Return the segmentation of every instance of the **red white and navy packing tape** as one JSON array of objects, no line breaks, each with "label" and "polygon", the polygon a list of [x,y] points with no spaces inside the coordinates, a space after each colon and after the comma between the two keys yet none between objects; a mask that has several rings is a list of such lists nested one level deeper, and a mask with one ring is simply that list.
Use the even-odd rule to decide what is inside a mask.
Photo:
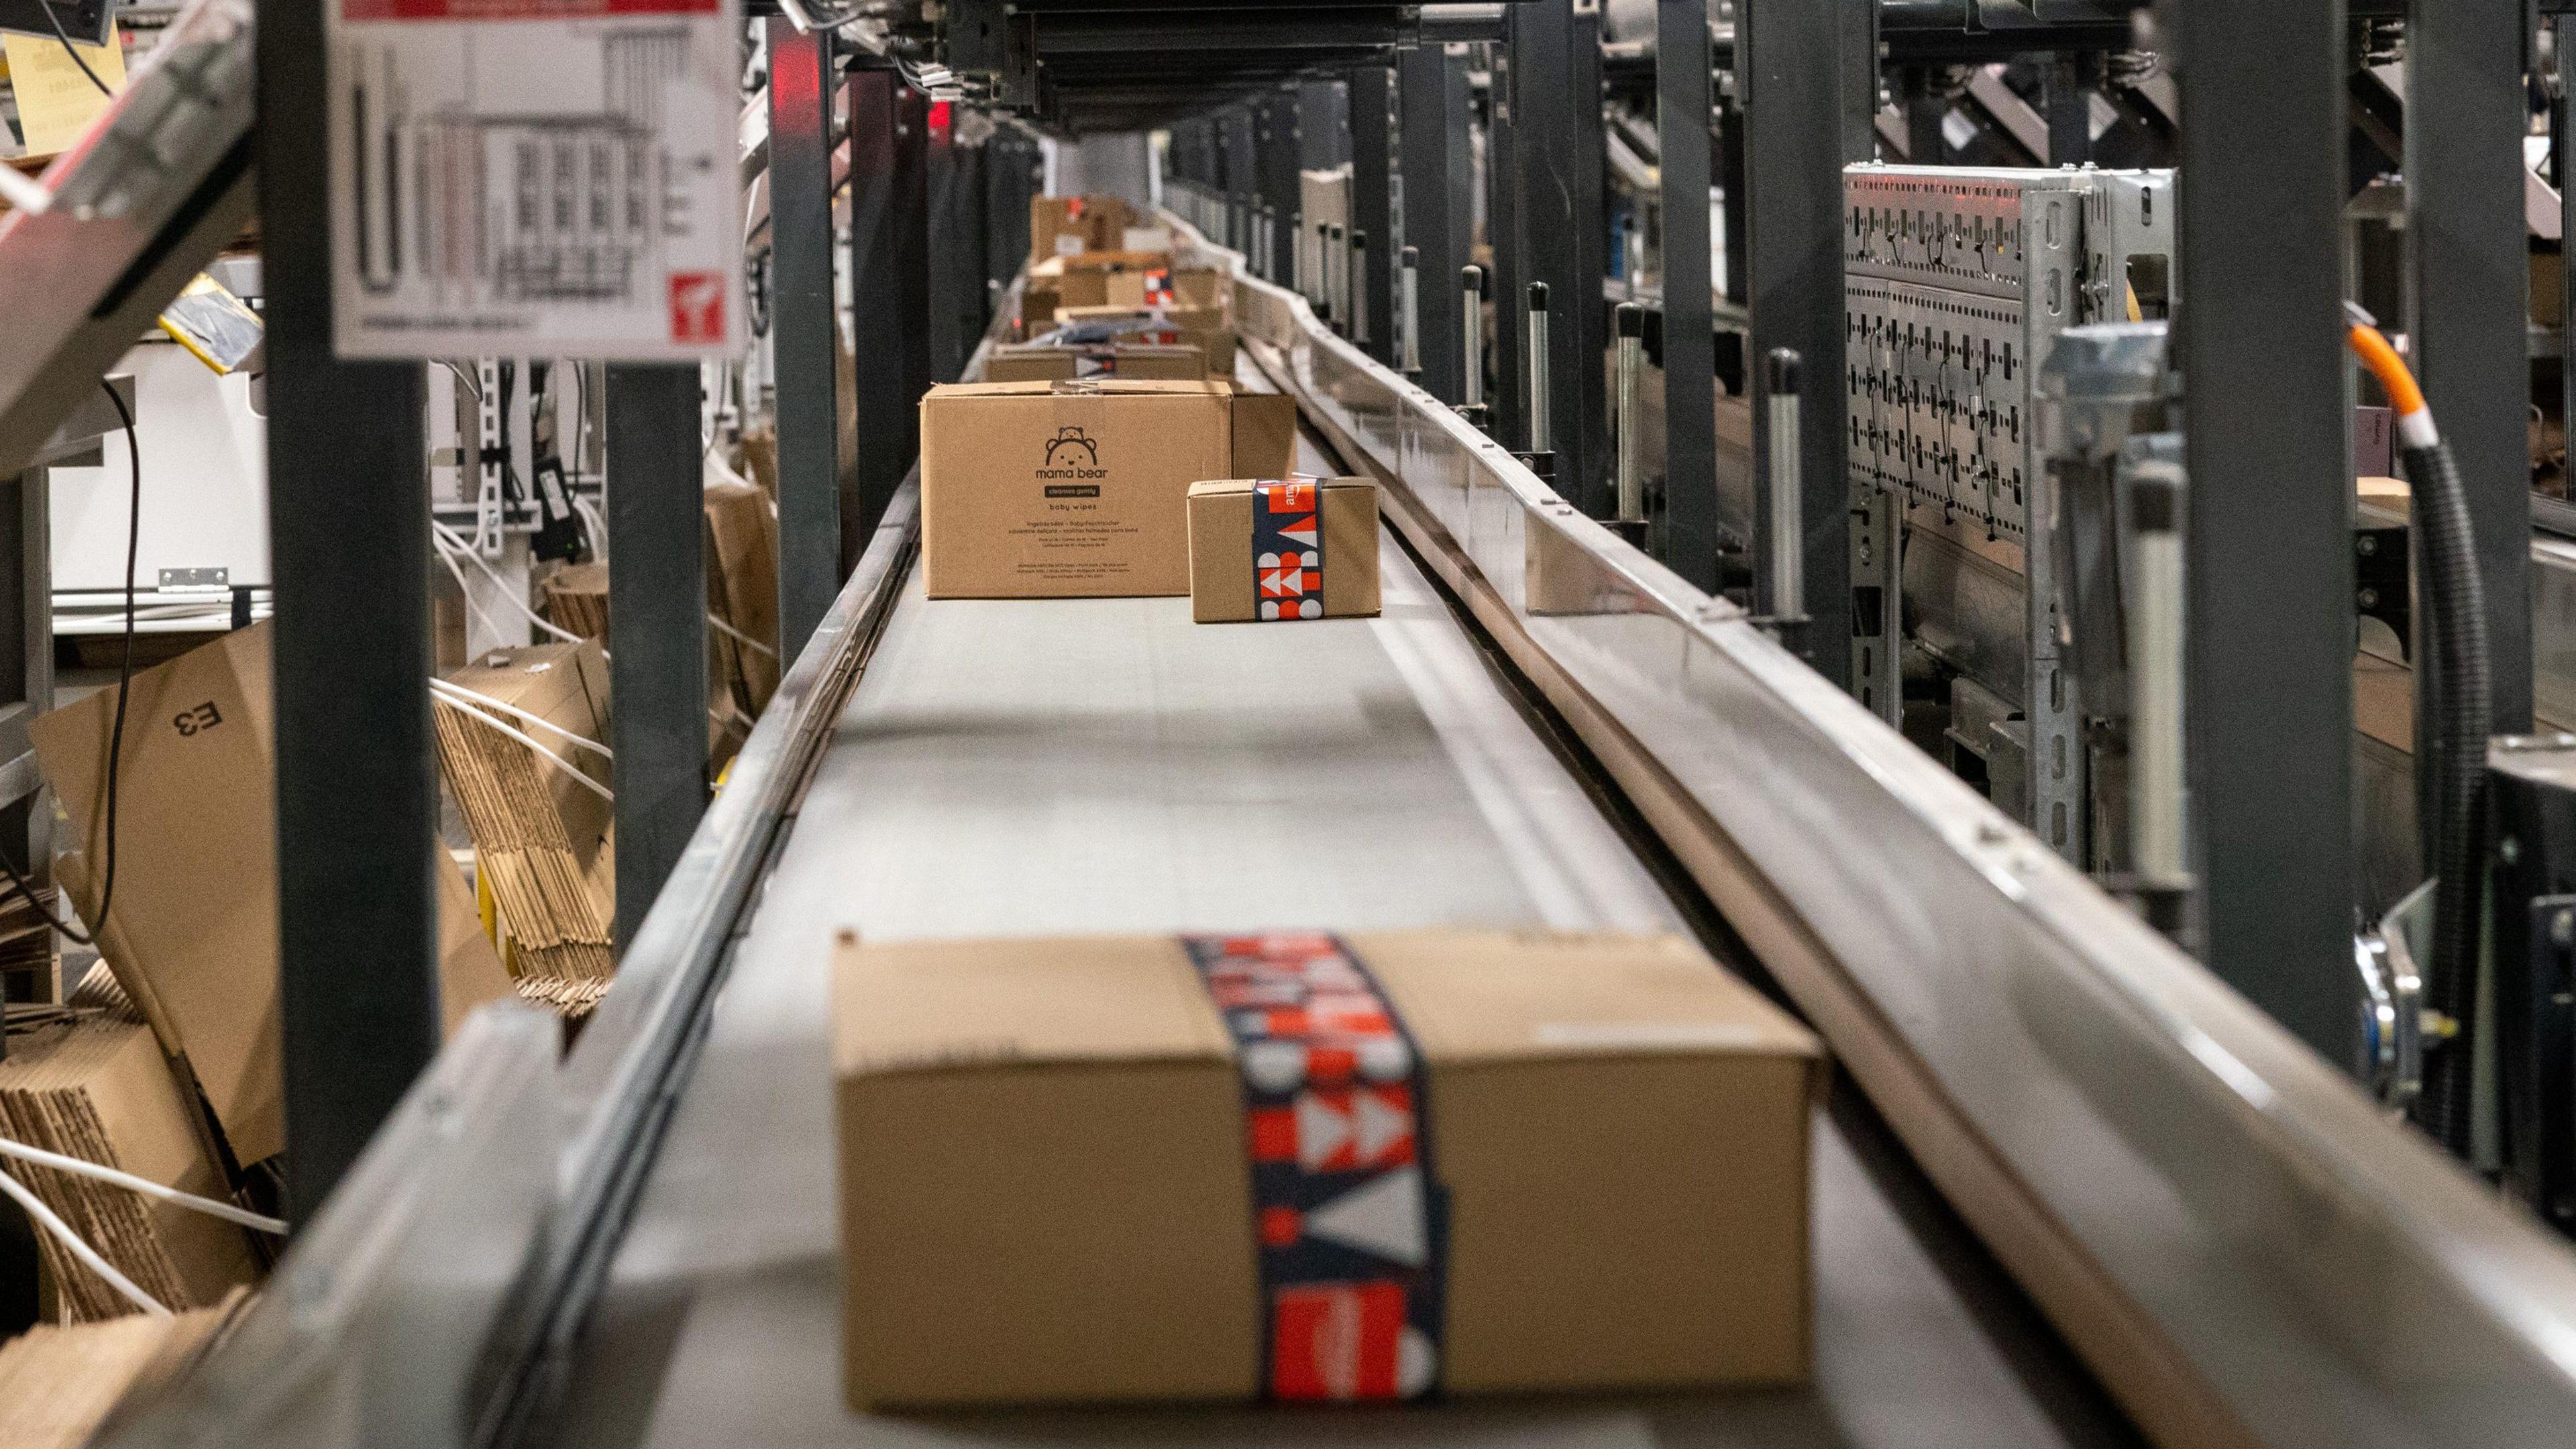
[{"label": "red white and navy packing tape", "polygon": [[1425,1072],[1418,1049],[1374,977],[1340,938],[1319,932],[1183,939],[1234,1041],[1241,1075],[1263,1308],[1263,1377],[1266,1396],[1278,1400],[1380,1400],[1420,1398],[1438,1383],[1445,1275],[1446,1199],[1433,1174]]},{"label": "red white and navy packing tape", "polygon": [[1315,619],[1324,616],[1324,544],[1320,513],[1320,485],[1313,480],[1264,480],[1254,485],[1252,548],[1255,573],[1257,618],[1264,621]]}]

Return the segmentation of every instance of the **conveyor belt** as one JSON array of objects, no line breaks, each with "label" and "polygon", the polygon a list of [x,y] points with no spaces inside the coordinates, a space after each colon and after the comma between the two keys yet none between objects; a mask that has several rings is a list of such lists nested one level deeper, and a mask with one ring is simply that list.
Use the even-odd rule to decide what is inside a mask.
[{"label": "conveyor belt", "polygon": [[[741,942],[705,1044],[579,1349],[555,1442],[582,1445],[1205,1443],[1671,1444],[2036,1447],[2130,1442],[2094,1388],[1861,1111],[1819,1112],[1815,1134],[1816,1385],[1805,1393],[1334,1414],[1197,1411],[917,1420],[850,1415],[840,1393],[827,997],[828,944],[843,925],[880,939],[1317,924],[1353,929],[1445,924],[1676,928],[1682,918],[1411,559],[1390,540],[1382,546],[1384,617],[1279,628],[1193,626],[1186,600],[927,601],[914,575],[839,724]],[[1313,867],[1284,873],[1264,840],[1295,829]]]}]

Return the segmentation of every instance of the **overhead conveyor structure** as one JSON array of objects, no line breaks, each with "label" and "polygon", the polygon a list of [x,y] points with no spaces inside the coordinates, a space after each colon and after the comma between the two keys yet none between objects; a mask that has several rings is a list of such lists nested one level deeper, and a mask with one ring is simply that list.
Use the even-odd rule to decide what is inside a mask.
[{"label": "overhead conveyor structure", "polygon": [[[1121,1444],[1419,1449],[2473,1449],[2562,1442],[2576,1417],[2576,1260],[2498,1136],[2537,1134],[2497,1093],[2576,1099],[2493,1045],[2576,1013],[2576,913],[2530,831],[2489,860],[2486,975],[2426,953],[2488,1016],[2430,1014],[2408,934],[2351,931],[2354,611],[2405,634],[2415,581],[2382,557],[2353,591],[2355,538],[2401,551],[2403,493],[2347,498],[2352,405],[2330,253],[2344,236],[2347,48],[2382,81],[2348,100],[2388,131],[2390,0],[2280,0],[2305,28],[2207,0],[1684,0],[1408,5],[1086,0],[720,6],[740,61],[744,247],[751,334],[750,358],[626,357],[579,373],[613,544],[613,759],[616,977],[582,1022],[498,1001],[439,1039],[423,881],[439,799],[426,728],[423,375],[493,380],[490,458],[509,455],[501,370],[333,351],[330,209],[291,178],[328,157],[317,6],[197,0],[139,84],[0,227],[0,264],[57,291],[0,350],[0,470],[61,451],[68,402],[261,199],[273,360],[281,734],[277,823],[290,1239],[210,1352],[119,1406],[96,1449],[262,1444],[308,1449],[1060,1449]],[[1474,1398],[1318,1411],[1274,1403],[878,1413],[852,1408],[834,1055],[836,954],[904,942],[1436,928],[1679,935],[1813,1030],[1827,1064],[1806,1121],[1809,1379],[1739,1392]],[[1127,326],[1051,288],[1048,192],[1119,194],[1137,224],[1058,251],[1135,254],[1158,361],[1234,357],[1222,407],[1295,409],[1294,476],[1375,484],[1377,614],[1280,627],[1195,625],[1188,597],[937,598],[925,565],[924,396],[1030,349],[1026,322]],[[702,496],[719,413],[775,395],[761,520],[774,526],[775,693],[720,779],[709,776],[708,678],[710,616]],[[2443,606],[2540,619],[2541,664],[2510,643],[2495,700],[2576,679],[2545,639],[2576,568],[2487,525],[2528,490],[2487,470],[2449,483],[2537,591],[2445,594]],[[2455,369],[2501,318],[2484,304],[2412,333],[2409,355],[2469,461],[2496,452],[2503,411]],[[2152,669],[2158,877],[2128,871],[2129,680]],[[2425,1078],[2478,1082],[2457,1156],[2404,1114]],[[2427,30],[2462,87],[2513,38],[2460,10]],[[2432,104],[2403,160],[2467,153],[2460,112]],[[2520,744],[2533,792],[2496,803],[2543,820],[2559,740]],[[2280,250],[2244,265],[2210,236],[2257,214]],[[209,118],[158,151],[152,116],[187,103]],[[2102,671],[2101,600],[2137,649]],[[2177,83],[2146,42],[2202,59]]]},{"label": "overhead conveyor structure", "polygon": [[[1296,395],[1309,466],[1362,468],[1386,487],[1385,615],[1247,637],[1191,627],[1184,600],[929,601],[918,584],[916,485],[907,479],[642,927],[610,997],[557,1075],[544,1025],[496,1011],[450,1046],[369,1149],[227,1347],[113,1443],[981,1444],[1206,1443],[2069,1445],[2538,1443],[2570,1401],[2576,1267],[2289,1037],[1730,606],[1636,555],[1472,428],[1319,324],[1302,298],[1237,273],[1245,384]],[[826,1002],[830,940],[1203,929],[1287,916],[1359,927],[1430,924],[1691,930],[1814,1022],[1841,1065],[1814,1122],[1815,1383],[1801,1392],[1676,1399],[1450,1404],[1367,1418],[1221,1410],[919,1419],[851,1415],[840,1398]]]}]

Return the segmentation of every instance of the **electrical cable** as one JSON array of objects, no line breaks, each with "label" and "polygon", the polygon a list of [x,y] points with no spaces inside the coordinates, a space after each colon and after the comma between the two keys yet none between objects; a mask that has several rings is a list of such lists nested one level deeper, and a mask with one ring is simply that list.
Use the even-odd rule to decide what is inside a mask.
[{"label": "electrical cable", "polygon": [[433,690],[432,699],[524,745],[555,765],[577,782],[605,801],[614,802],[614,792],[579,769],[566,759],[524,732],[449,695]]},{"label": "electrical cable", "polygon": [[480,707],[500,710],[561,736],[571,743],[593,752],[606,759],[614,759],[610,747],[532,712],[434,675],[430,681],[432,688],[457,697],[461,700]]},{"label": "electrical cable", "polygon": [[776,658],[776,650],[736,628],[710,611],[706,616],[708,624],[744,647],[748,648],[765,657]]},{"label": "electrical cable", "polygon": [[222,1201],[188,1193],[115,1168],[39,1148],[0,1137],[0,1157],[10,1157],[72,1175],[87,1177],[274,1236],[286,1236],[290,1228],[285,1221],[252,1212]]},{"label": "electrical cable", "polygon": [[9,1173],[0,1170],[0,1191],[16,1201],[29,1216],[55,1236],[76,1259],[147,1314],[159,1317],[173,1317],[170,1310],[127,1277],[77,1234],[55,1211]]},{"label": "electrical cable", "polygon": [[42,13],[65,52],[101,95],[112,97],[115,93],[100,77],[81,54],[48,0],[36,0],[36,8]]},{"label": "electrical cable", "polygon": [[[450,564],[451,572],[455,571],[454,558],[460,555],[498,585],[504,598],[541,630],[564,642],[583,643],[582,636],[567,631],[545,619],[516,595],[507,581],[472,549],[467,538],[445,524],[432,519],[433,541]],[[488,627],[491,622],[487,614],[485,621]]]},{"label": "electrical cable", "polygon": [[2472,1148],[2473,1053],[2465,1029],[2476,1014],[2483,935],[2483,849],[2486,763],[2491,729],[2491,658],[2482,584],[2462,478],[2448,446],[2441,439],[2421,389],[2394,348],[2362,309],[2349,305],[2348,345],[2380,383],[2395,414],[2403,464],[2412,489],[2412,511],[2424,573],[2419,585],[2427,622],[2423,666],[2433,670],[2435,719],[2422,735],[2435,801],[2433,940],[2425,1003],[2458,1027],[2447,1048],[2428,1057],[2417,1111],[2424,1128],[2457,1155]]}]

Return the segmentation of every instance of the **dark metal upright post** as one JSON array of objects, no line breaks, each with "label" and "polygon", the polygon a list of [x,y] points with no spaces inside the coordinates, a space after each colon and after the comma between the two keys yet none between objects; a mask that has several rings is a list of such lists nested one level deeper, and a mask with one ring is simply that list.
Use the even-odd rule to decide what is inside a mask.
[{"label": "dark metal upright post", "polygon": [[868,56],[849,73],[850,294],[853,299],[856,491],[843,499],[840,569],[852,568],[917,452],[917,403],[928,382],[926,333],[920,99],[893,67]]},{"label": "dark metal upright post", "polygon": [[262,7],[257,37],[260,195],[266,284],[269,486],[275,613],[272,647],[277,806],[276,828],[288,1205],[298,1221],[308,1221],[439,1046],[438,927],[431,851],[437,847],[438,795],[429,712],[431,545],[421,363],[338,361],[332,353],[332,229],[320,177],[328,174],[324,13],[316,0],[278,0]]},{"label": "dark metal upright post", "polygon": [[770,64],[772,313],[778,459],[780,639],[782,663],[793,661],[830,607],[839,589],[841,544],[837,378],[840,354],[835,313],[831,163],[830,35],[801,32],[783,18],[767,21]]},{"label": "dark metal upright post", "polygon": [[1662,205],[1662,253],[1666,525],[1665,562],[1692,583],[1713,593],[1717,588],[1720,539],[1715,478],[1715,387],[1709,206],[1711,162],[1711,63],[1707,0],[1659,0],[1656,7],[1658,127]]},{"label": "dark metal upright post", "polygon": [[[1851,621],[1848,486],[1845,464],[1846,391],[1843,378],[1843,167],[1848,157],[1844,90],[1849,0],[1739,0],[1736,63],[1745,136],[1752,354],[1758,358],[1784,347],[1800,354],[1800,437],[1794,444],[1772,436],[1765,369],[1751,366],[1756,472],[1766,478],[1773,449],[1797,445],[1801,457],[1803,558],[1810,662],[1836,684],[1849,685]],[[1771,599],[1766,569],[1758,601],[1765,613],[1802,602]],[[1761,544],[1769,548],[1770,509],[1756,510]]]},{"label": "dark metal upright post", "polygon": [[[2405,323],[2427,399],[2466,487],[2490,637],[2493,726],[2498,732],[2525,733],[2533,726],[2533,660],[2529,584],[2531,511],[2528,451],[2528,230],[2521,147],[2525,119],[2522,6],[2503,3],[2463,5],[2416,0],[2409,19],[2404,161],[2413,314]],[[2434,719],[2433,669],[2415,669],[2418,720]],[[2430,729],[2417,731],[2419,765],[2432,764]]]},{"label": "dark metal upright post", "polygon": [[1515,281],[1546,284],[1558,302],[1551,315],[1550,382],[1556,489],[1596,518],[1614,511],[1606,464],[1609,455],[1605,366],[1608,344],[1607,310],[1603,297],[1608,245],[1604,193],[1605,144],[1602,113],[1598,6],[1578,7],[1573,0],[1530,0],[1507,7],[1520,241],[1526,259]]},{"label": "dark metal upright post", "polygon": [[1435,397],[1454,406],[1464,398],[1458,277],[1470,258],[1472,168],[1468,83],[1462,45],[1456,55],[1443,45],[1426,43],[1399,56],[1400,147],[1402,160],[1402,245],[1417,249],[1421,385]]},{"label": "dark metal upright post", "polygon": [[1527,371],[1522,361],[1521,301],[1528,275],[1519,206],[1520,132],[1512,76],[1517,65],[1513,46],[1507,42],[1488,45],[1487,238],[1493,259],[1487,295],[1494,300],[1486,334],[1492,353],[1494,385],[1486,391],[1491,435],[1516,447],[1526,440],[1521,396]]},{"label": "dark metal upright post", "polygon": [[2353,852],[2350,832],[2353,618],[2351,418],[2339,268],[2315,263],[2338,252],[2345,192],[2344,6],[2340,0],[2280,0],[2267,6],[2176,6],[2178,74],[2190,122],[2182,131],[2177,320],[2186,408],[2187,768],[2203,867],[2206,955],[2212,970],[2333,1061],[2349,1060],[2358,993],[2351,955]]},{"label": "dark metal upright post", "polygon": [[1262,244],[1268,249],[1266,279],[1283,287],[1292,284],[1300,192],[1299,172],[1302,158],[1299,121],[1299,95],[1291,89],[1266,93],[1256,104],[1255,129],[1259,198],[1269,209],[1267,232]]},{"label": "dark metal upright post", "polygon": [[[929,321],[931,298],[929,251],[928,139],[928,103],[925,93],[907,84],[894,91],[894,197],[900,312],[888,325],[901,340],[904,363],[903,405],[899,414],[905,441],[903,463],[878,493],[862,485],[863,519],[871,530],[919,451],[919,401],[934,381]],[[856,567],[857,550],[845,555],[845,567]]]},{"label": "dark metal upright post", "polygon": [[1396,255],[1390,178],[1393,164],[1392,68],[1372,63],[1355,68],[1348,76],[1347,111],[1353,167],[1353,226],[1366,237],[1366,249],[1355,253],[1361,269],[1354,282],[1361,301],[1358,321],[1365,323],[1365,351],[1382,362],[1399,361],[1394,323]]},{"label": "dark metal upright post", "polygon": [[606,486],[608,504],[613,775],[617,840],[615,941],[622,954],[680,857],[707,803],[709,755],[706,596],[703,549],[703,489],[699,468],[700,376],[695,364],[612,365],[607,369]]}]

